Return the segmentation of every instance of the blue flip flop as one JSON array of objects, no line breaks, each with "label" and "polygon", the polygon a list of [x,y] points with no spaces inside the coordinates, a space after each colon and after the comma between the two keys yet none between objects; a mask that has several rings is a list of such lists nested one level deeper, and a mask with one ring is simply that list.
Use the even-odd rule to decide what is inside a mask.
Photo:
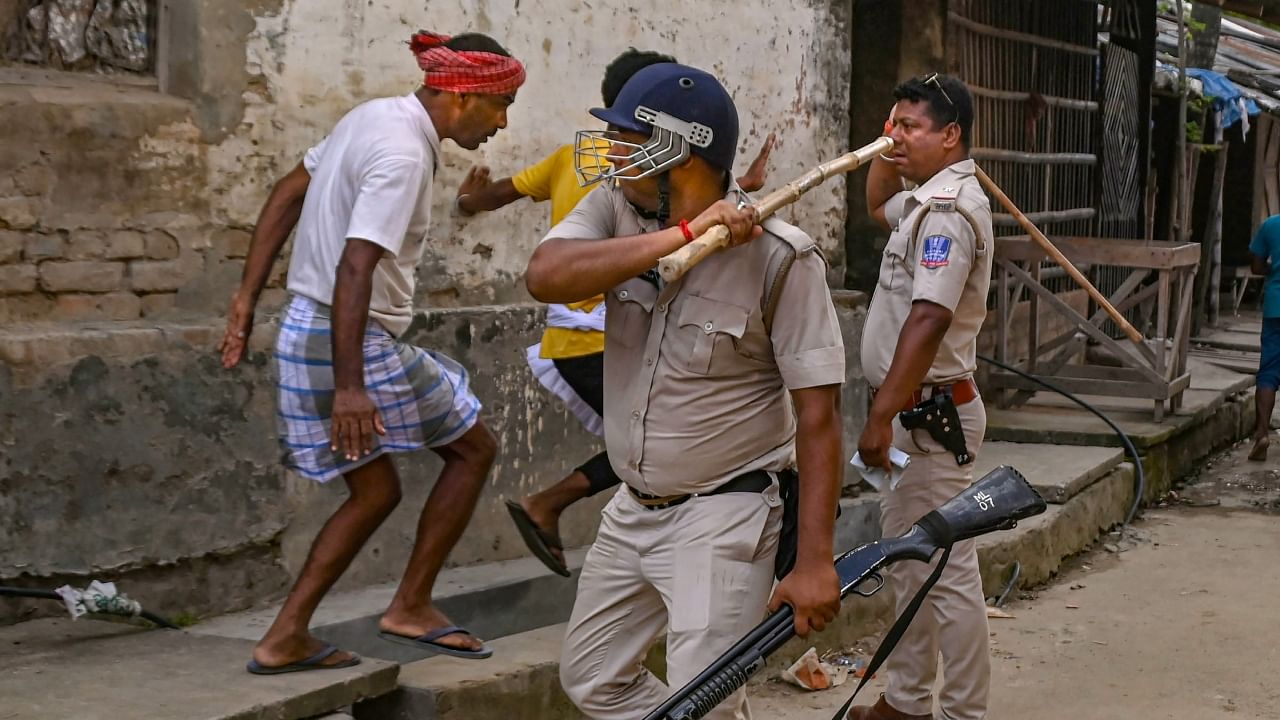
[{"label": "blue flip flop", "polygon": [[337,663],[327,664],[322,662],[340,650],[336,645],[326,644],[319,652],[307,658],[280,666],[265,666],[252,658],[246,666],[248,673],[260,675],[274,675],[297,672],[316,670],[338,669],[351,667],[360,663],[361,658],[353,653],[351,658]]},{"label": "blue flip flop", "polygon": [[454,634],[463,634],[475,637],[467,630],[458,626],[447,626],[429,632],[416,638],[383,631],[378,632],[379,637],[387,641],[410,646],[455,657],[469,659],[484,659],[492,656],[494,650],[484,645],[478,650],[464,649],[450,646],[437,642],[440,638]]}]

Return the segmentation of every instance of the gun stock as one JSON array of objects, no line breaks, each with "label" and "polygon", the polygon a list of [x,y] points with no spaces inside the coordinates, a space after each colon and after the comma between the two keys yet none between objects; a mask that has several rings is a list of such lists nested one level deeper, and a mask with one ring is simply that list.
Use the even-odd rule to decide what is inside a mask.
[{"label": "gun stock", "polygon": [[963,492],[955,496],[935,512],[946,522],[954,541],[969,539],[995,531],[1012,529],[1019,520],[1042,513],[1046,508],[1045,502],[1017,470],[1009,466],[1002,465],[993,470]]}]

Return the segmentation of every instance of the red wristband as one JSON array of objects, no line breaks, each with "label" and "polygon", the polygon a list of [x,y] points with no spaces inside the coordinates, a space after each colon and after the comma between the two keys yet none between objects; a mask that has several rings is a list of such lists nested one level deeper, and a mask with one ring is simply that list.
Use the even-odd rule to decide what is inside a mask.
[{"label": "red wristband", "polygon": [[686,242],[691,242],[695,240],[695,237],[689,227],[688,221],[682,219],[679,223],[679,226]]}]

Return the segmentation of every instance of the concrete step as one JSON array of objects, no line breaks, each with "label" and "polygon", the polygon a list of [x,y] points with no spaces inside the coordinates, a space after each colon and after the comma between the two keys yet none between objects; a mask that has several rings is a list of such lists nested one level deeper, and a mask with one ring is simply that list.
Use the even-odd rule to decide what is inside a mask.
[{"label": "concrete step", "polygon": [[1235,351],[1194,347],[1189,350],[1189,356],[1223,369],[1247,375],[1255,373],[1259,367],[1260,359],[1260,352],[1254,351]]},{"label": "concrete step", "polygon": [[1047,502],[1061,504],[1073,497],[1110,472],[1123,461],[1125,452],[1117,448],[1086,446],[1066,446],[1041,443],[1023,443],[986,441],[974,462],[974,479],[980,478],[1000,465],[1007,465],[1019,470]]},{"label": "concrete step", "polygon": [[357,720],[434,720],[446,718],[461,720],[531,720],[581,718],[561,689],[558,671],[558,658],[565,627],[562,623],[490,641],[495,653],[491,658],[479,661],[440,656],[405,664],[401,669],[399,687],[395,692],[361,703],[353,709]]},{"label": "concrete step", "polygon": [[1244,330],[1229,330],[1213,332],[1197,337],[1192,337],[1189,341],[1194,345],[1202,345],[1208,347],[1231,350],[1241,350],[1257,352],[1260,350],[1260,329],[1255,332]]},{"label": "concrete step", "polygon": [[989,598],[995,595],[1007,584],[1014,561],[1021,564],[1019,587],[1029,587],[1043,583],[1057,573],[1062,561],[1089,547],[1102,533],[1122,522],[1133,500],[1134,486],[1134,466],[1126,461],[1115,467],[1104,476],[1064,503],[1050,505],[1045,513],[1021,522],[1013,531],[993,533],[978,539],[978,550],[984,591]]},{"label": "concrete step", "polygon": [[[1248,434],[1252,430],[1254,407],[1253,378],[1192,357],[1193,382],[1180,411],[1159,424],[1152,421],[1150,401],[1120,398],[1086,397],[1124,429],[1142,457],[1146,476],[1145,502],[1150,502],[1167,491],[1175,480],[1194,470],[1198,460]],[[1119,438],[1102,421],[1063,398],[1043,393],[1021,408],[1005,409],[989,407],[988,441],[1032,442],[1071,446],[1097,446],[1120,447]]]},{"label": "concrete step", "polygon": [[6,720],[32,720],[48,718],[76,718],[80,720],[115,720],[119,718],[147,718],[151,720],[292,720],[325,715],[395,689],[398,667],[394,663],[368,658],[355,667],[267,677],[253,676],[243,670],[254,644],[247,640],[207,636],[181,631],[147,629],[123,623],[47,618],[0,628],[0,699],[0,716]]},{"label": "concrete step", "polygon": [[[563,694],[558,679],[558,660],[565,627],[555,625],[491,641],[495,656],[480,662],[439,656],[403,665],[397,691],[355,705],[356,720],[576,720],[582,717]],[[1021,562],[1022,585],[1042,583],[1056,572],[1062,560],[1088,547],[1100,533],[1121,520],[1132,497],[1132,465],[1116,465],[1087,487],[1013,530],[986,536],[979,541],[979,558],[987,594],[996,594],[1006,581],[1013,561]],[[821,650],[851,647],[860,640],[885,629],[894,617],[887,592],[868,599],[851,596],[843,602],[839,619],[823,632],[806,639],[795,638],[776,653],[755,681],[760,682],[774,676],[812,645]],[[662,672],[661,650],[646,663]],[[863,510],[875,505],[869,498],[858,506]]]},{"label": "concrete step", "polygon": [[[553,574],[533,557],[445,569],[438,580],[435,595],[437,604],[452,621],[487,639],[498,638],[567,620],[576,588],[576,573],[585,555],[585,548],[567,552],[568,564],[575,574],[570,580]],[[395,594],[396,583],[388,583],[352,591],[332,593],[323,600],[313,619],[312,630],[318,637],[365,656],[398,662],[408,662],[430,657],[432,653],[377,638],[377,622]],[[218,617],[191,627],[191,633],[256,641],[264,634],[279,611],[279,603],[265,608]]]},{"label": "concrete step", "polygon": [[[567,561],[573,576],[567,579],[553,574],[532,557],[446,569],[438,581],[435,597],[440,608],[453,621],[488,641],[567,621],[576,592],[577,574],[586,553],[586,547],[568,550]],[[312,629],[316,636],[362,655],[397,662],[408,662],[433,657],[435,653],[378,639],[376,624],[396,591],[395,582],[352,591],[334,593],[324,599],[313,620]],[[837,524],[836,547],[851,547],[870,541],[879,535],[879,499],[873,495],[842,500],[842,514]],[[196,634],[256,641],[265,633],[279,610],[279,603],[268,607],[214,618],[190,628]]]},{"label": "concrete step", "polygon": [[[435,597],[448,617],[490,642],[568,620],[577,588],[577,572],[585,555],[585,547],[567,553],[573,577],[566,579],[551,574],[532,557],[444,570]],[[1032,443],[988,442],[974,467],[975,478],[1002,464],[1020,469],[1048,502],[1066,502],[1115,468],[1124,453],[1111,447],[1062,447]],[[333,593],[321,605],[311,626],[317,636],[368,657],[406,663],[432,658],[434,653],[378,639],[378,621],[397,588],[390,582],[357,591]],[[836,525],[836,548],[856,547],[879,537],[879,496],[875,492],[841,500],[841,516]],[[254,641],[266,632],[280,606],[275,605],[257,610],[227,615],[193,626],[191,633]]]}]

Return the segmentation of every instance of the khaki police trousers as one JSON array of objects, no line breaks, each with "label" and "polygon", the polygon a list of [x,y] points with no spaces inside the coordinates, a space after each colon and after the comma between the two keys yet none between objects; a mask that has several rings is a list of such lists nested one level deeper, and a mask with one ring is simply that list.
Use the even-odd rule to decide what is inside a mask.
[{"label": "khaki police trousers", "polygon": [[[560,678],[566,694],[585,715],[594,720],[639,720],[696,675],[763,619],[773,583],[774,562],[781,522],[781,503],[776,485],[762,493],[734,493],[694,498],[670,509],[645,510],[622,485],[604,510],[598,534],[584,562],[562,652]],[[747,720],[750,716],[744,690],[739,690],[706,716],[709,720]],[[641,665],[649,649],[666,629],[667,685]]]},{"label": "khaki police trousers", "polygon": [[[887,661],[887,700],[895,709],[908,714],[930,714],[933,710],[932,697],[940,653],[945,677],[939,694],[940,718],[947,720],[981,720],[986,714],[990,677],[987,616],[974,539],[956,543],[946,567],[906,633]],[[881,503],[881,520],[884,537],[903,534],[919,519],[971,485],[973,464],[958,466],[954,457],[922,429],[907,431],[894,418],[894,445],[912,456],[898,488],[888,493]],[[935,567],[935,563],[901,562],[890,567],[887,582],[895,594],[896,611],[900,614]],[[970,454],[978,454],[986,428],[986,411],[980,397],[957,408]]]}]

